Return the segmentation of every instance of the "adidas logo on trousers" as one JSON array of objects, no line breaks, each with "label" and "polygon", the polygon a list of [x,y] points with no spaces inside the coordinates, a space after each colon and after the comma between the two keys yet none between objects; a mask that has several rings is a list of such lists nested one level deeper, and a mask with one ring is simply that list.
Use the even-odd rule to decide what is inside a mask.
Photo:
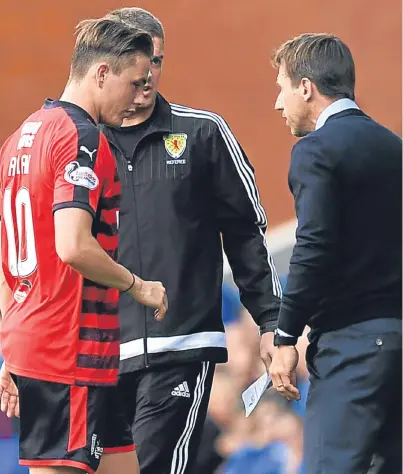
[{"label": "adidas logo on trousers", "polygon": [[176,387],[174,389],[171,393],[172,396],[177,396],[181,397],[190,398],[190,394],[187,382],[183,382],[183,383]]}]

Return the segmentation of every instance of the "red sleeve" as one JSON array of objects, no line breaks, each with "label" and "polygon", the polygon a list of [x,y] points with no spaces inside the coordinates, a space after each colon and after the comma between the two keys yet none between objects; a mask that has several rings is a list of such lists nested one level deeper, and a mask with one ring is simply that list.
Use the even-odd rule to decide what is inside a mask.
[{"label": "red sleeve", "polygon": [[68,129],[64,124],[51,149],[51,160],[54,173],[54,189],[53,212],[63,208],[71,207],[85,209],[95,217],[100,197],[108,180],[108,168],[110,168],[113,157],[106,141],[100,139],[100,132],[91,122],[82,122],[76,123],[70,120]]}]

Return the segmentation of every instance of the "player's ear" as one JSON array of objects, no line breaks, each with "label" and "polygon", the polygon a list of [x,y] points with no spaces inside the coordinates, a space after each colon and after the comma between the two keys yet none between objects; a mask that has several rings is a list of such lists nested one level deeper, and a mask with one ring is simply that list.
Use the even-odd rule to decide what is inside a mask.
[{"label": "player's ear", "polygon": [[97,65],[96,72],[96,82],[98,86],[98,87],[103,88],[108,74],[110,70],[110,66],[106,63],[102,63]]}]

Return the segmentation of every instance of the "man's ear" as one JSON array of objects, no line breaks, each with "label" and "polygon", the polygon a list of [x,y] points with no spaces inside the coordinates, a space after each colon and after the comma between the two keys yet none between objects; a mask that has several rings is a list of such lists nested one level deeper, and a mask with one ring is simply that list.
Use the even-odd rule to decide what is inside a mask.
[{"label": "man's ear", "polygon": [[109,64],[105,63],[101,63],[97,65],[95,73],[95,77],[98,87],[103,88],[110,70]]},{"label": "man's ear", "polygon": [[310,79],[306,78],[302,78],[301,81],[300,85],[302,89],[302,97],[305,102],[307,102],[313,95],[313,91],[314,85]]}]

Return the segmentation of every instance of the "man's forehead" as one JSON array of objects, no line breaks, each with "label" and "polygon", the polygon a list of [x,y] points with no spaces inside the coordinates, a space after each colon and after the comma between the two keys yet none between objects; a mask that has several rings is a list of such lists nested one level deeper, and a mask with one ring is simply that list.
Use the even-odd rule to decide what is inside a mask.
[{"label": "man's forehead", "polygon": [[154,56],[158,56],[163,55],[164,51],[164,43],[162,39],[158,37],[153,37],[152,40],[153,40],[154,50]]}]

